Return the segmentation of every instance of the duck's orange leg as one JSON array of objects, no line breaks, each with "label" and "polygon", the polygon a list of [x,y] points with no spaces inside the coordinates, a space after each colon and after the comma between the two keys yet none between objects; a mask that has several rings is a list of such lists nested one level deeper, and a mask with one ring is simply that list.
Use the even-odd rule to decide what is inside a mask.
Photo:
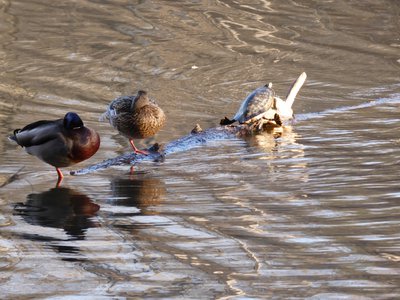
[{"label": "duck's orange leg", "polygon": [[57,187],[59,187],[64,177],[60,169],[58,168],[56,168],[56,169],[58,176],[58,180],[56,186]]},{"label": "duck's orange leg", "polygon": [[146,151],[141,150],[137,149],[135,145],[134,144],[132,139],[129,140],[129,141],[135,153],[140,154],[146,155],[150,154]]}]

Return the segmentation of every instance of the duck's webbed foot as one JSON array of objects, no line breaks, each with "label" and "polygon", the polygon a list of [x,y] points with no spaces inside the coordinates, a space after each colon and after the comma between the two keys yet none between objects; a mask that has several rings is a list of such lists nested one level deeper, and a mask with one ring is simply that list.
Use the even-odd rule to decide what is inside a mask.
[{"label": "duck's webbed foot", "polygon": [[133,149],[134,153],[138,154],[147,155],[149,154],[148,151],[144,150],[139,150],[134,144],[132,139],[129,140],[129,141]]}]

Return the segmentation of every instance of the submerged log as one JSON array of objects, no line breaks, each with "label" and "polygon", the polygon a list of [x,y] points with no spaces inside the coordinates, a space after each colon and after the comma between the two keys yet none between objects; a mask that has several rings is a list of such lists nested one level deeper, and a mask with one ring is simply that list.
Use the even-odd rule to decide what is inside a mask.
[{"label": "submerged log", "polygon": [[[150,153],[148,155],[138,154],[132,152],[121,155],[117,157],[105,160],[101,162],[79,170],[70,172],[71,175],[82,175],[115,166],[127,165],[131,166],[146,161],[162,161],[167,156],[174,153],[186,151],[205,144],[211,141],[229,139],[236,137],[243,137],[259,133],[265,131],[272,132],[277,128],[282,127],[278,112],[274,107],[270,112],[275,115],[274,120],[265,119],[256,117],[243,124],[235,124],[216,127],[207,129],[203,131],[198,124],[194,128],[191,133],[176,140],[170,142],[163,146],[156,144],[146,150]],[[303,72],[295,82],[294,82],[289,91],[285,103],[290,109],[297,94],[304,83],[307,75]]]}]

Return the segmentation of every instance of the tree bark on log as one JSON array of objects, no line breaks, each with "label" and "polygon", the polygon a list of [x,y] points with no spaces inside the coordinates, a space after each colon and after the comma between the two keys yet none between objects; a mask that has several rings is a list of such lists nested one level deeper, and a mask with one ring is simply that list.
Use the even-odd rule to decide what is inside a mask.
[{"label": "tree bark on log", "polygon": [[[176,140],[170,142],[163,146],[156,144],[146,150],[150,153],[148,155],[138,154],[131,152],[101,162],[82,169],[70,172],[71,175],[82,175],[108,168],[114,166],[128,165],[131,166],[136,165],[144,161],[160,161],[164,160],[166,156],[175,153],[186,151],[205,144],[211,141],[229,139],[235,137],[242,137],[252,135],[262,131],[273,132],[275,128],[280,127],[275,121],[265,120],[261,120],[254,117],[251,121],[244,124],[235,124],[216,127],[207,129],[203,131],[197,124],[191,133]],[[304,83],[306,79],[306,74],[302,73],[292,85],[289,90],[286,100],[287,106],[291,107],[297,94]],[[254,125],[257,121],[257,126]]]}]

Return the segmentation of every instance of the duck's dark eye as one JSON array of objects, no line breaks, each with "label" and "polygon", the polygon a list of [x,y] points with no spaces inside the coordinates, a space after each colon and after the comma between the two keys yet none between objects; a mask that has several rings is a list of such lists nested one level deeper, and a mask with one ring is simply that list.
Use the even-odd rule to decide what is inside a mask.
[{"label": "duck's dark eye", "polygon": [[64,127],[67,129],[71,129],[83,127],[83,123],[80,117],[76,113],[72,112],[69,112],[65,115],[64,120]]}]

